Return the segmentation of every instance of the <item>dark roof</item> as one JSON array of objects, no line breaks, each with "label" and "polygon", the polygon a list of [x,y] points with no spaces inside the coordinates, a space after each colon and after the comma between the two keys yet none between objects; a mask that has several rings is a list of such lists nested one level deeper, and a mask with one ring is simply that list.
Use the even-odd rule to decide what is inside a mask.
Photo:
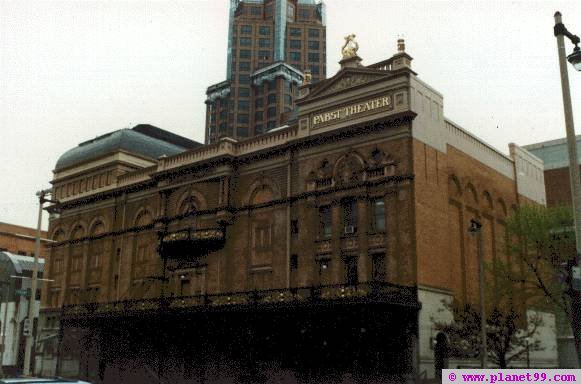
[{"label": "dark roof", "polygon": [[[5,261],[3,262],[9,261],[13,266],[14,270],[17,274],[21,274],[25,271],[32,271],[34,263],[34,257],[28,256],[18,255],[5,251],[0,253],[0,262]],[[44,272],[44,258],[38,258],[38,272]]]},{"label": "dark roof", "polygon": [[58,170],[117,151],[122,150],[148,158],[155,159],[163,155],[170,156],[201,146],[202,144],[153,126],[146,124],[140,124],[130,129],[126,128],[111,132],[84,142],[69,150],[59,157],[55,169]]}]

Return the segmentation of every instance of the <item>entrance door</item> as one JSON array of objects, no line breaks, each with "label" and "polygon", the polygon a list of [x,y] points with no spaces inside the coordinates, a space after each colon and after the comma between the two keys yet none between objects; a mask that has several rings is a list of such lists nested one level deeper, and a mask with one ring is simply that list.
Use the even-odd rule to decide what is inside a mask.
[{"label": "entrance door", "polygon": [[357,257],[347,257],[345,260],[345,265],[346,271],[345,269],[346,274],[345,281],[347,285],[357,285],[358,281],[358,280]]},{"label": "entrance door", "polygon": [[380,253],[378,254],[372,254],[372,282],[382,282],[386,281],[385,253]]}]

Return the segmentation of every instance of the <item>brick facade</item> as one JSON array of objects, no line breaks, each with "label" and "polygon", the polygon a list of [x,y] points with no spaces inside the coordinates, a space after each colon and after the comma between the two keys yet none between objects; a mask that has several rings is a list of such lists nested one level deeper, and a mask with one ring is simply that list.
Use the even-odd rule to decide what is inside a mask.
[{"label": "brick facade", "polygon": [[[300,88],[297,120],[290,126],[241,142],[224,137],[216,143],[158,160],[155,166],[138,170],[92,194],[68,197],[61,201],[61,217],[51,220],[49,234],[54,241],[47,270],[52,282],[42,300],[48,314],[65,306],[62,314],[69,321],[90,311],[110,315],[117,306],[154,313],[162,296],[173,309],[226,308],[231,304],[243,305],[260,296],[259,303],[295,303],[300,308],[300,288],[321,289],[320,298],[334,298],[337,310],[345,300],[379,300],[359,285],[373,283],[391,284],[390,305],[411,305],[397,316],[408,319],[417,318],[418,289],[426,305],[443,295],[478,304],[478,240],[466,231],[472,217],[482,221],[484,259],[506,258],[506,219],[519,204],[530,200],[516,179],[520,151],[507,157],[442,117],[443,97],[418,79],[410,67],[411,57],[401,51],[392,58],[365,68],[357,57],[342,63],[342,68],[333,78]],[[402,354],[409,357],[405,373],[418,368],[411,367],[419,336],[420,364],[433,367],[433,352],[429,351],[430,323],[405,320],[399,333],[406,335]],[[413,300],[401,292],[414,291]],[[542,188],[540,182],[527,187]]]}]

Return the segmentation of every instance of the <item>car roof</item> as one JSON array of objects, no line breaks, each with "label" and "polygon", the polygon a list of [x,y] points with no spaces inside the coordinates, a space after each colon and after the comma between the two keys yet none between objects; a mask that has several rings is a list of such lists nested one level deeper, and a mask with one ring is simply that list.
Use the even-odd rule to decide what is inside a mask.
[{"label": "car roof", "polygon": [[46,383],[61,384],[70,383],[88,383],[83,381],[69,380],[61,378],[45,378],[25,377],[20,378],[10,378],[0,379],[0,383],[7,384],[23,384]]}]

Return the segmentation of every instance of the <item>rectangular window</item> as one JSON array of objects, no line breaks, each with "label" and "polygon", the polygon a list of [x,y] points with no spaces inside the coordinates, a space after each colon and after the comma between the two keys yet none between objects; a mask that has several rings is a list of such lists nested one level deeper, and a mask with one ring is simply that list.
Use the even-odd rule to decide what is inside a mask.
[{"label": "rectangular window", "polygon": [[320,57],[319,53],[313,52],[309,52],[308,55],[308,61],[311,62],[319,62],[319,57]]},{"label": "rectangular window", "polygon": [[258,54],[258,58],[261,60],[269,60],[270,58],[270,51],[264,50],[259,50]]},{"label": "rectangular window", "polygon": [[247,124],[249,120],[249,118],[248,114],[238,114],[238,120],[237,118],[238,123],[245,124]]},{"label": "rectangular window", "polygon": [[260,38],[259,41],[259,47],[270,47],[271,44],[270,39],[262,38]]},{"label": "rectangular window", "polygon": [[71,271],[73,272],[77,272],[81,270],[82,266],[82,257],[77,255],[78,256],[73,256],[71,262]]},{"label": "rectangular window", "polygon": [[58,307],[59,300],[60,294],[60,290],[56,289],[51,289],[50,299],[51,307],[54,308]]},{"label": "rectangular window", "polygon": [[237,135],[240,137],[248,137],[248,127],[238,127],[237,130]]},{"label": "rectangular window", "polygon": [[262,11],[261,7],[251,7],[250,9],[252,17],[253,16],[260,16],[262,15]]},{"label": "rectangular window", "polygon": [[99,251],[97,252],[95,252],[90,258],[90,266],[92,269],[96,269],[100,267],[101,265],[101,252]]},{"label": "rectangular window", "polygon": [[328,206],[324,206],[319,208],[320,225],[320,237],[327,238],[331,237],[332,231],[332,221],[331,208]]},{"label": "rectangular window", "polygon": [[255,113],[255,121],[258,121],[256,122],[262,121],[263,117],[263,113],[262,111],[258,111],[256,112]]},{"label": "rectangular window", "polygon": [[241,49],[240,52],[240,58],[251,58],[251,50],[243,49]]},{"label": "rectangular window", "polygon": [[382,253],[378,254],[373,254],[371,258],[372,258],[372,281],[377,282],[382,282],[386,281],[385,258],[385,254]]},{"label": "rectangular window", "polygon": [[302,32],[303,31],[299,28],[290,28],[289,34],[294,37],[301,36]]},{"label": "rectangular window", "polygon": [[309,41],[308,44],[309,49],[318,50],[319,48],[319,41]]},{"label": "rectangular window", "polygon": [[258,108],[262,108],[263,106],[263,98],[261,97],[256,99],[255,100],[255,107]]},{"label": "rectangular window", "polygon": [[297,270],[298,268],[298,255],[294,254],[292,254],[290,260],[290,269],[293,270]]},{"label": "rectangular window", "polygon": [[239,89],[239,97],[249,97],[249,88],[244,87]]},{"label": "rectangular window", "polygon": [[239,63],[239,69],[242,71],[249,71],[250,69],[250,62],[246,62],[244,61]]},{"label": "rectangular window", "polygon": [[284,96],[285,104],[285,106],[289,106],[292,105],[292,99],[291,95],[288,95],[288,94]]},{"label": "rectangular window", "polygon": [[271,129],[276,127],[276,122],[275,120],[271,120],[267,122],[267,131],[269,131]]},{"label": "rectangular window", "polygon": [[375,232],[380,232],[385,231],[386,227],[385,208],[385,202],[381,199],[377,199],[372,201],[372,230]]},{"label": "rectangular window", "polygon": [[358,281],[358,276],[357,257],[351,256],[353,257],[347,257],[345,260],[345,281],[347,285],[357,285]]},{"label": "rectangular window", "polygon": [[270,248],[272,244],[272,233],[270,225],[265,224],[255,226],[254,235],[254,246],[257,250]]},{"label": "rectangular window", "polygon": [[270,27],[268,26],[260,26],[259,29],[259,34],[262,35],[270,35]]},{"label": "rectangular window", "polygon": [[342,202],[343,219],[344,229],[344,234],[352,234],[356,233],[357,229],[357,201],[354,199],[349,199]]},{"label": "rectangular window", "polygon": [[249,104],[248,100],[239,100],[238,103],[238,109],[241,110],[248,110],[249,108]]},{"label": "rectangular window", "polygon": [[239,77],[239,83],[242,84],[249,84],[250,82],[250,80],[249,75],[244,74],[240,74]]},{"label": "rectangular window", "polygon": [[331,279],[330,273],[331,267],[330,265],[331,261],[329,260],[320,260],[319,263],[319,284],[322,285],[326,285],[330,284],[330,277]]},{"label": "rectangular window", "polygon": [[290,48],[293,49],[301,49],[301,41],[299,40],[290,40]]},{"label": "rectangular window", "polygon": [[54,273],[57,274],[62,272],[63,270],[63,259],[59,258],[54,260],[53,269]]},{"label": "rectangular window", "polygon": [[242,34],[252,34],[252,26],[250,25],[242,25],[240,28],[241,35]]},{"label": "rectangular window", "polygon": [[311,17],[312,13],[310,9],[309,9],[301,8],[303,9],[299,9],[299,15],[300,19],[304,20],[308,20]]},{"label": "rectangular window", "polygon": [[320,73],[320,69],[318,65],[311,65],[311,74],[316,75],[318,75]]},{"label": "rectangular window", "polygon": [[191,290],[190,285],[190,280],[184,277],[185,278],[180,278],[180,296],[185,296],[190,295]]},{"label": "rectangular window", "polygon": [[291,234],[295,236],[298,235],[299,231],[299,227],[298,220],[294,219],[296,220],[291,220]]},{"label": "rectangular window", "polygon": [[252,43],[251,38],[247,37],[241,37],[239,41],[240,41],[239,45],[242,46],[251,46]]},{"label": "rectangular window", "polygon": [[276,103],[276,94],[274,93],[272,93],[268,95],[267,100],[269,104]]},{"label": "rectangular window", "polygon": [[267,111],[267,118],[271,118],[276,117],[276,107],[269,107]]},{"label": "rectangular window", "polygon": [[313,29],[309,28],[308,33],[309,37],[311,38],[315,37],[319,37],[319,33],[320,33],[318,29]]},{"label": "rectangular window", "polygon": [[301,59],[301,53],[299,52],[290,52],[290,57],[291,61],[300,61]]}]

